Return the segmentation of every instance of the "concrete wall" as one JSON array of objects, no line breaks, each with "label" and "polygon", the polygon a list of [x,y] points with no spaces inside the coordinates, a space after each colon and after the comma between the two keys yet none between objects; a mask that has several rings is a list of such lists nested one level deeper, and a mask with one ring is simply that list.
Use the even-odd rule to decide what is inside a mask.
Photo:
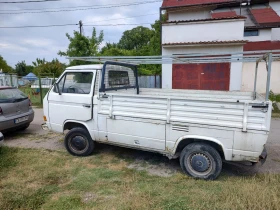
[{"label": "concrete wall", "polygon": [[[191,9],[189,8],[184,10],[182,9],[179,11],[172,12],[171,10],[168,14],[169,20],[170,21],[187,20],[202,19],[212,18],[210,12],[213,7],[207,7],[209,8],[198,9],[200,10],[195,9]],[[180,10],[179,9],[175,9],[178,10]]]},{"label": "concrete wall", "polygon": [[275,1],[274,2],[270,1],[269,4],[276,13],[280,16],[280,2],[278,1],[279,2]]},{"label": "concrete wall", "polygon": [[171,24],[163,25],[162,30],[162,43],[186,42],[212,41],[240,40],[244,40],[243,36],[244,26],[244,20],[237,19],[239,20],[234,20],[203,22],[186,23],[178,24]]},{"label": "concrete wall", "polygon": [[[253,91],[254,87],[255,69],[255,63],[244,63],[243,65],[242,78],[242,91]],[[272,65],[271,85],[270,88],[274,93],[280,94],[280,62],[274,62]],[[266,67],[264,62],[262,62],[261,64],[260,62],[257,80],[257,92],[260,93],[265,93],[266,91],[267,72]]]},{"label": "concrete wall", "polygon": [[[243,51],[243,46],[241,45],[230,45],[226,46],[224,45],[216,46],[212,46],[206,45],[204,46],[174,47],[164,47],[162,50],[162,55],[182,54],[195,53],[218,53],[239,52]],[[231,91],[236,90],[240,90],[241,88],[242,74],[242,63],[233,62],[232,64],[231,62],[230,83],[230,89]],[[168,89],[172,89],[172,64],[163,64],[162,67],[162,88]]]},{"label": "concrete wall", "polygon": [[274,41],[278,40],[279,42],[280,38],[280,28],[273,28],[272,31],[272,41]]},{"label": "concrete wall", "polygon": [[272,30],[270,29],[260,29],[259,31],[259,35],[257,36],[250,36],[244,37],[244,40],[247,40],[251,42],[260,41],[270,41],[272,37]]}]

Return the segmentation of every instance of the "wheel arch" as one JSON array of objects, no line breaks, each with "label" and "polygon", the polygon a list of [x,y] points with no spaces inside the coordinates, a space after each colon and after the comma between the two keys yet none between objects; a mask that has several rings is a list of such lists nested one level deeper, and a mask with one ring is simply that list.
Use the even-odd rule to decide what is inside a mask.
[{"label": "wheel arch", "polygon": [[87,124],[83,122],[72,120],[66,120],[63,125],[63,133],[66,130],[70,130],[74,128],[83,128],[87,130],[90,135],[92,139],[95,139],[92,132],[90,132],[90,130]]},{"label": "wheel arch", "polygon": [[219,140],[212,137],[201,136],[193,135],[186,135],[188,136],[183,136],[181,137],[176,141],[173,153],[176,154],[181,153],[182,150],[189,144],[196,142],[201,142],[206,143],[210,145],[216,149],[219,153],[221,155],[222,159],[225,159],[225,148],[221,142]]}]

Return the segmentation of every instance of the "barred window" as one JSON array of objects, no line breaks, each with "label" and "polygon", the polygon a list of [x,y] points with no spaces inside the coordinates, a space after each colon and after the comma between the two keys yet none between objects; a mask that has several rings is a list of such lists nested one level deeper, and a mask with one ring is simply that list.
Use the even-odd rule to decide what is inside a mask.
[{"label": "barred window", "polygon": [[109,85],[110,87],[124,85],[129,85],[129,79],[128,72],[126,71],[118,71],[110,70],[109,73]]},{"label": "barred window", "polygon": [[134,69],[133,69],[129,67],[118,65],[113,65],[107,64],[106,67],[104,75],[104,82],[102,87],[100,87],[104,90],[109,90],[127,88],[136,88],[136,75]]}]

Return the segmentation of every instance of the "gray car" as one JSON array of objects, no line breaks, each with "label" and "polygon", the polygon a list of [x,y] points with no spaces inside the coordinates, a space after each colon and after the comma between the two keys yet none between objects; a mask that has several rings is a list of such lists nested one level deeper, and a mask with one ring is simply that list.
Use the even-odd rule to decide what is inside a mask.
[{"label": "gray car", "polygon": [[0,145],[1,147],[4,141],[4,137],[2,133],[0,131]]},{"label": "gray car", "polygon": [[34,112],[31,106],[31,103],[28,97],[22,92],[18,89],[10,87],[0,87],[0,132],[4,132],[12,130],[25,130],[33,120],[34,118]]}]

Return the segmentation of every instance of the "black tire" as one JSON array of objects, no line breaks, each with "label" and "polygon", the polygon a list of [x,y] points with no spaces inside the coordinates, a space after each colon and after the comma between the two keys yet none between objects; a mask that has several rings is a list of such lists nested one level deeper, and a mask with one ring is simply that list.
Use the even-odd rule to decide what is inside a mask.
[{"label": "black tire", "polygon": [[220,155],[215,148],[205,143],[192,143],[188,145],[182,150],[180,157],[180,164],[182,169],[186,174],[195,178],[209,180],[214,180],[220,175],[222,168],[222,159]]},{"label": "black tire", "polygon": [[64,142],[66,148],[69,153],[75,156],[87,156],[91,155],[94,149],[94,142],[91,137],[87,130],[83,128],[73,128],[66,134]]}]

